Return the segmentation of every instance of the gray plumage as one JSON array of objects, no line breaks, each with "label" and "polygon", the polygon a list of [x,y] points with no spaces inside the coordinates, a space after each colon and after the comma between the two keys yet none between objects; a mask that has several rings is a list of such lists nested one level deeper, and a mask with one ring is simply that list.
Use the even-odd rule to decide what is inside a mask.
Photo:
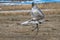
[{"label": "gray plumage", "polygon": [[31,13],[30,13],[33,20],[41,20],[45,18],[45,16],[39,8],[35,5],[35,6],[32,7]]}]

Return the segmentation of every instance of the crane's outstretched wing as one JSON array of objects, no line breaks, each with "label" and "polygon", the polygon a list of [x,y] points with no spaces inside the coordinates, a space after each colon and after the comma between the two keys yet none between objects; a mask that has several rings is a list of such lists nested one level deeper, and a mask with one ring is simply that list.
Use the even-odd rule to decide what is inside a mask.
[{"label": "crane's outstretched wing", "polygon": [[39,24],[39,22],[38,21],[28,20],[29,21],[22,22],[21,25],[25,25],[25,26],[33,24]]}]

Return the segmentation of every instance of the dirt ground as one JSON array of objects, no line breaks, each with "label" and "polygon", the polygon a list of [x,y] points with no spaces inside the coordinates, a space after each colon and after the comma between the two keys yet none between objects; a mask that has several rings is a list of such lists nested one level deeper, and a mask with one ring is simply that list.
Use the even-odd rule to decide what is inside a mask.
[{"label": "dirt ground", "polygon": [[1,16],[0,14],[0,40],[60,40],[60,14],[54,15],[55,14],[51,15],[46,15],[46,18],[44,19],[49,20],[43,23],[44,24],[39,24],[39,31],[37,36],[36,33],[37,33],[36,30],[32,32],[31,30],[33,29],[32,25],[28,26],[23,26],[18,23],[20,23],[24,21],[28,20],[32,17],[28,16],[16,15],[11,15]]}]

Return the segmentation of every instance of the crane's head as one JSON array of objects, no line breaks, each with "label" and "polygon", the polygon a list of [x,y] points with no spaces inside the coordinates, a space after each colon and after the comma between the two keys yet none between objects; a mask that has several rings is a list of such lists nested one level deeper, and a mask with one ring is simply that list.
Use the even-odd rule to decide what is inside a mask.
[{"label": "crane's head", "polygon": [[33,2],[32,3],[32,7],[37,6],[37,4]]},{"label": "crane's head", "polygon": [[32,8],[34,6],[34,2],[32,2]]}]

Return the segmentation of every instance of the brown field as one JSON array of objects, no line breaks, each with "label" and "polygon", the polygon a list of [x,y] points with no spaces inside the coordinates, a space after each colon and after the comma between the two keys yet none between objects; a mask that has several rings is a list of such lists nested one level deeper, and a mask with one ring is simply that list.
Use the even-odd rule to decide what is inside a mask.
[{"label": "brown field", "polygon": [[30,31],[33,29],[32,26],[33,25],[27,26],[23,26],[17,23],[20,23],[24,21],[28,20],[32,17],[28,16],[16,15],[4,15],[6,16],[2,15],[2,17],[0,14],[0,40],[60,40],[60,15],[58,13],[57,15],[53,14],[54,15],[46,15],[46,18],[44,19],[49,20],[43,23],[44,24],[39,25],[39,29],[40,29],[38,33],[38,35],[36,35],[36,31],[32,31],[34,32]]},{"label": "brown field", "polygon": [[[32,32],[31,30],[33,29],[32,26],[33,25],[27,26],[23,26],[18,23],[20,23],[24,21],[29,20],[31,18],[30,13],[29,15],[26,11],[26,13],[24,12],[20,13],[22,12],[16,13],[12,12],[14,13],[0,13],[0,40],[60,40],[60,10],[56,10],[59,9],[60,9],[60,7],[58,5],[55,11],[43,11],[43,12],[45,15],[46,16],[45,19],[49,21],[45,21],[43,24],[39,24],[39,31],[37,36],[36,33],[37,33],[36,30]],[[54,7],[56,7],[55,5]],[[46,5],[47,5],[47,4],[46,3]],[[49,7],[50,7],[50,6],[49,5]],[[17,8],[18,8],[18,7],[17,6]],[[47,7],[46,6],[46,8],[47,8]],[[53,8],[53,7],[52,6],[52,8]],[[14,10],[15,10],[15,9],[14,8]]]},{"label": "brown field", "polygon": [[[16,5],[18,6],[14,5],[16,6],[0,6],[1,9],[0,10],[26,10],[31,9],[32,6],[30,5]],[[60,9],[60,3],[45,3],[41,4],[38,4],[38,7],[42,9]]]}]

